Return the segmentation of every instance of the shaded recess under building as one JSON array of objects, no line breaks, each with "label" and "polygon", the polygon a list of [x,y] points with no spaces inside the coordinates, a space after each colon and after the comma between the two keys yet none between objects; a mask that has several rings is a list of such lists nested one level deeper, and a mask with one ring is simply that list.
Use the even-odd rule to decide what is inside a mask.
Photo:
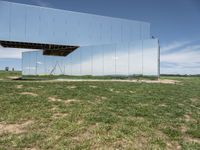
[{"label": "shaded recess under building", "polygon": [[74,51],[74,50],[78,48],[78,46],[69,46],[63,45],[47,44],[34,43],[22,42],[5,41],[0,41],[1,46],[5,48],[14,48],[31,49],[39,49],[43,50],[43,55],[47,55],[60,56],[66,56],[70,53]]}]

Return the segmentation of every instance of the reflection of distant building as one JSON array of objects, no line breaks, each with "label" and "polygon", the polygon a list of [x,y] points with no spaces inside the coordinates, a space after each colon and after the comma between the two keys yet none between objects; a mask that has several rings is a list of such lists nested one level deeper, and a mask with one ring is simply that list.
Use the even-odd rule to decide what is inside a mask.
[{"label": "reflection of distant building", "polygon": [[9,67],[5,67],[5,71],[9,71]]},{"label": "reflection of distant building", "polygon": [[53,74],[57,75],[61,74],[72,75],[150,75],[159,76],[159,45],[158,40],[150,37],[150,23],[115,18],[68,11],[26,5],[0,1],[0,19],[4,20],[0,25],[0,42],[3,47],[10,47],[34,49],[41,49],[41,51],[29,52],[23,53],[23,75],[44,75]]}]

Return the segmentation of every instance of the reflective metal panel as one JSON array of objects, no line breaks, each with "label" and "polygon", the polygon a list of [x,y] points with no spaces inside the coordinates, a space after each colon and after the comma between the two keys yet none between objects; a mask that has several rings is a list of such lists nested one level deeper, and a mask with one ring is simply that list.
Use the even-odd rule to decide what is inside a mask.
[{"label": "reflective metal panel", "polygon": [[48,56],[42,55],[42,52],[36,51],[38,52],[27,52],[23,54],[23,74],[36,75],[34,74],[42,75],[46,74],[49,75],[53,74],[54,75],[59,75],[63,74],[70,75],[78,75],[76,76],[85,75],[92,75],[96,76],[111,75],[121,75],[125,76],[129,75],[149,75],[158,76],[158,44],[158,39],[148,40],[131,42],[118,44],[92,46],[88,46],[79,48],[66,57]]},{"label": "reflective metal panel", "polygon": [[35,51],[33,52],[28,52],[30,53],[29,56],[29,65],[28,70],[29,68],[29,74],[32,75],[37,75],[37,63],[36,65],[37,59],[37,53],[39,52]]},{"label": "reflective metal panel", "polygon": [[37,71],[37,75],[45,75],[46,74],[45,71],[46,66],[45,63],[45,57],[43,57],[42,51],[38,51],[37,54],[36,66],[38,67],[36,67],[37,69],[36,73]]},{"label": "reflective metal panel", "polygon": [[10,32],[10,3],[5,3],[7,2],[0,1],[0,21],[1,19],[0,26],[0,38],[1,40],[6,39],[4,40],[9,40]]},{"label": "reflective metal panel", "polygon": [[104,54],[104,75],[116,75],[116,49],[117,45],[105,45]]},{"label": "reflective metal panel", "polygon": [[122,43],[124,44],[118,44],[116,47],[116,55],[115,59],[116,65],[116,75],[128,75],[129,65],[129,59],[128,54],[129,56],[129,43],[124,43],[126,44]]},{"label": "reflective metal panel", "polygon": [[93,64],[92,59],[93,61],[92,56],[92,47],[89,47],[85,48],[80,48],[81,52],[81,70],[82,74],[80,75],[91,75],[92,73],[92,66]]},{"label": "reflective metal panel", "polygon": [[93,46],[92,49],[92,74],[90,75],[99,76],[103,76],[104,74],[104,57],[105,47],[103,46],[97,47]]},{"label": "reflective metal panel", "polygon": [[29,65],[29,60],[31,52],[25,52],[23,53],[22,54],[22,59],[23,57],[22,62],[22,74],[25,75],[31,75],[29,71],[30,66]]},{"label": "reflective metal panel", "polygon": [[30,42],[34,41],[36,42],[40,42],[40,19],[41,21],[40,14],[40,10],[39,12],[37,7],[30,7],[27,9],[26,22],[26,41]]},{"label": "reflective metal panel", "polygon": [[72,75],[72,54],[69,54],[68,56],[64,58],[65,71],[65,75]]},{"label": "reflective metal panel", "polygon": [[156,40],[147,40],[143,42],[143,74],[146,75],[156,75],[157,77],[158,73],[158,56],[159,58],[158,53],[158,41]]},{"label": "reflective metal panel", "polygon": [[10,7],[10,40],[17,41],[26,41],[26,20],[27,8],[22,5],[15,4],[11,4]]},{"label": "reflective metal panel", "polygon": [[138,41],[130,43],[129,48],[129,75],[142,75],[143,73],[143,66],[142,62],[143,64],[142,57],[143,57],[142,54],[142,41]]},{"label": "reflective metal panel", "polygon": [[[116,43],[123,42],[130,42],[134,40],[147,39],[150,37],[150,27],[149,23],[128,20],[88,14],[68,11],[54,9],[13,3],[7,2],[0,2],[0,19],[4,20],[0,26],[0,39],[6,41],[6,40],[13,41],[25,42],[38,43],[55,44],[80,46],[84,46],[106,44]],[[140,24],[140,27],[137,25]]]},{"label": "reflective metal panel", "polygon": [[81,53],[80,49],[78,49],[74,51],[71,55],[72,61],[71,66],[72,64],[72,75],[75,75],[80,76],[81,74]]}]

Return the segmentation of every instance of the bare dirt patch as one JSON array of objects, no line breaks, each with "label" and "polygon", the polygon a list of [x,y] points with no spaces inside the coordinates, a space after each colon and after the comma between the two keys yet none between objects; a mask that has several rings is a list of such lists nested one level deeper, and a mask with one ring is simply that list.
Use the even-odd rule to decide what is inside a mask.
[{"label": "bare dirt patch", "polygon": [[194,103],[198,101],[198,99],[196,98],[191,98],[190,100]]},{"label": "bare dirt patch", "polygon": [[48,98],[50,102],[62,102],[62,99],[61,99],[54,97],[50,97]]},{"label": "bare dirt patch", "polygon": [[66,104],[73,103],[80,102],[80,100],[72,99],[67,99],[69,100],[64,100],[65,105]]},{"label": "bare dirt patch", "polygon": [[187,122],[198,122],[193,118],[192,117],[190,114],[185,114],[187,115],[184,115],[184,120]]},{"label": "bare dirt patch", "polygon": [[188,131],[188,127],[183,125],[183,126],[180,127],[180,131],[183,133],[186,133]]},{"label": "bare dirt patch", "polygon": [[88,86],[91,88],[97,88],[97,86],[91,85]]},{"label": "bare dirt patch", "polygon": [[197,138],[185,137],[184,140],[192,143],[196,143],[200,144],[200,139]]},{"label": "bare dirt patch", "polygon": [[64,100],[54,97],[50,97],[48,98],[50,102],[62,102],[66,104],[78,102],[81,100],[73,99]]},{"label": "bare dirt patch", "polygon": [[35,97],[39,96],[38,95],[38,94],[30,92],[23,92],[19,94],[23,95],[27,95]]},{"label": "bare dirt patch", "polygon": [[21,77],[17,76],[9,76],[6,78],[13,80],[19,79]]},{"label": "bare dirt patch", "polygon": [[168,106],[164,103],[158,105],[161,107],[166,107]]},{"label": "bare dirt patch", "polygon": [[62,100],[58,98],[54,97],[48,97],[48,100],[51,102],[61,102]]},{"label": "bare dirt patch", "polygon": [[166,143],[167,147],[166,149],[169,150],[181,150],[183,148],[177,143],[179,142],[168,142]]},{"label": "bare dirt patch", "polygon": [[12,124],[0,123],[0,134],[5,133],[19,134],[22,133],[26,132],[26,128],[32,124],[33,124],[33,121],[27,121],[21,124]]},{"label": "bare dirt patch", "polygon": [[[31,82],[121,82],[136,83],[157,83],[161,84],[159,83],[164,84],[182,84],[181,81],[175,80],[164,79],[154,80],[146,80],[148,79],[143,80],[139,80],[133,79],[134,80],[123,79],[125,80],[121,79],[54,79],[56,80],[52,80],[36,81],[28,81]],[[70,89],[74,89],[78,87],[74,86],[69,86],[66,88]]]},{"label": "bare dirt patch", "polygon": [[71,89],[76,89],[78,87],[74,86],[69,86],[66,88]]},{"label": "bare dirt patch", "polygon": [[133,91],[128,91],[132,94],[135,94],[137,92]]},{"label": "bare dirt patch", "polygon": [[22,89],[23,87],[23,85],[17,85],[16,88],[18,89]]},{"label": "bare dirt patch", "polygon": [[94,138],[95,136],[94,132],[95,130],[98,126],[98,124],[94,125],[92,125],[88,127],[85,131],[72,138],[72,139],[77,141],[80,142],[85,142],[83,141],[88,140]]}]

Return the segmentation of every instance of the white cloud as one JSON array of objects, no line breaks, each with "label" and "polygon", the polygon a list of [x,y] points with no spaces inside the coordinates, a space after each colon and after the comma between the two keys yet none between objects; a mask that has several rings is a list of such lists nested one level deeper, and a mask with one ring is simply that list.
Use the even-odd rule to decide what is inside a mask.
[{"label": "white cloud", "polygon": [[195,44],[197,45],[189,45],[179,48],[181,47],[174,49],[176,50],[169,50],[171,49],[167,50],[171,52],[168,53],[165,53],[161,54],[161,73],[168,74],[200,74],[200,44]]},{"label": "white cloud", "polygon": [[21,59],[22,57],[22,52],[31,51],[37,51],[35,50],[25,49],[21,49],[7,48],[0,48],[0,58],[16,58]]},{"label": "white cloud", "polygon": [[190,43],[192,41],[188,41],[178,42],[177,41],[172,43],[171,43],[162,47],[161,48],[161,53],[167,52],[178,48],[182,48],[181,47],[186,45]]}]

